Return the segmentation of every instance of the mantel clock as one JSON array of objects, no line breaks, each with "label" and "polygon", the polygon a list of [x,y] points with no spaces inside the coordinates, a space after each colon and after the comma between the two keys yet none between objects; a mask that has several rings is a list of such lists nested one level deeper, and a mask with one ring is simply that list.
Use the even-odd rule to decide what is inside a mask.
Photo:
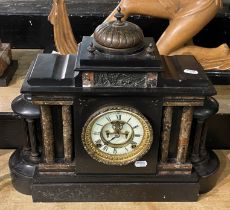
[{"label": "mantel clock", "polygon": [[[219,162],[217,157],[213,152],[206,149],[206,120],[217,112],[218,104],[211,96],[215,94],[215,90],[205,74],[202,68],[192,56],[160,56],[154,41],[151,37],[144,37],[142,30],[136,25],[126,21],[122,21],[123,15],[119,9],[115,16],[117,20],[109,23],[104,23],[96,28],[93,37],[84,37],[78,49],[78,55],[72,55],[40,54],[31,66],[21,91],[23,95],[13,102],[12,106],[15,112],[25,118],[35,119],[34,125],[29,120],[29,140],[26,147],[15,152],[10,159],[10,168],[14,187],[20,192],[32,195],[34,201],[38,202],[63,201],[194,201],[198,199],[199,193],[207,192],[214,186]],[[39,107],[40,116],[36,111],[36,117],[23,111],[32,106]]]}]

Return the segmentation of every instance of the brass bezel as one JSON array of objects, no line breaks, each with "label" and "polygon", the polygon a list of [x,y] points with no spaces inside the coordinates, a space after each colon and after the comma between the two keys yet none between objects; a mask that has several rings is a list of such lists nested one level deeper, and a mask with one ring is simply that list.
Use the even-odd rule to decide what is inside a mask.
[{"label": "brass bezel", "polygon": [[[153,131],[151,126],[146,117],[134,108],[126,106],[114,105],[116,106],[110,106],[103,108],[100,109],[90,116],[85,125],[83,128],[82,135],[82,139],[83,145],[88,154],[94,159],[105,164],[110,165],[126,165],[139,159],[148,152],[151,147],[153,140]],[[137,118],[141,123],[143,127],[144,133],[141,143],[132,151],[126,154],[118,155],[107,154],[98,149],[95,144],[92,141],[91,134],[91,130],[96,120],[103,115],[104,115],[108,113],[117,112],[115,111],[120,111],[128,113]]]}]

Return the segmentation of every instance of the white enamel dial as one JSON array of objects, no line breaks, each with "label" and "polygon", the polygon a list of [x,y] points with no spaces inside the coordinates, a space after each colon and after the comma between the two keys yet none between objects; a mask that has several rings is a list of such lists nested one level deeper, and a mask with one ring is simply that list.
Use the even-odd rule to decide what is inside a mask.
[{"label": "white enamel dial", "polygon": [[88,153],[95,159],[106,164],[121,165],[127,164],[139,158],[145,154],[150,147],[152,140],[152,130],[150,125],[143,115],[132,108],[118,107],[109,107],[95,113],[88,121],[83,132],[83,140],[84,146]]},{"label": "white enamel dial", "polygon": [[103,152],[109,154],[116,154],[116,155],[128,153],[135,149],[142,141],[143,133],[143,127],[140,121],[136,118],[130,114],[125,112],[119,111],[108,113],[99,117],[95,122],[92,128],[91,133],[91,137],[94,144]]}]

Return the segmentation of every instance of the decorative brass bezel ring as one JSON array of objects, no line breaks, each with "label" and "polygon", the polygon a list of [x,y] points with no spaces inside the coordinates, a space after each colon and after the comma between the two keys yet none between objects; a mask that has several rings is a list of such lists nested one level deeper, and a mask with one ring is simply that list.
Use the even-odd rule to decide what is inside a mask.
[{"label": "decorative brass bezel ring", "polygon": [[[90,116],[88,120],[86,122],[82,132],[82,139],[83,145],[88,154],[94,159],[99,162],[109,165],[126,165],[132,162],[134,162],[142,157],[148,152],[151,147],[153,140],[153,131],[151,126],[146,117],[134,108],[126,106],[114,105],[116,106],[110,106],[103,108],[100,109]],[[107,154],[101,151],[93,142],[91,136],[91,131],[93,126],[97,119],[104,115],[108,113],[117,112],[115,111],[119,111],[127,113],[135,117],[139,120],[143,127],[144,133],[141,143],[134,149],[130,152],[125,154],[116,155],[112,154]]]}]

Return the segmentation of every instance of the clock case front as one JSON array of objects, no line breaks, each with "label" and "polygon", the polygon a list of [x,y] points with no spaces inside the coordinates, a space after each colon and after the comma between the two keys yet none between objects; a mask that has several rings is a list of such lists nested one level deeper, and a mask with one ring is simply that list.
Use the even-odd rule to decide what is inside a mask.
[{"label": "clock case front", "polygon": [[[162,114],[162,99],[158,98],[150,97],[143,97],[141,96],[137,98],[136,96],[102,96],[95,97],[94,95],[89,97],[81,97],[74,102],[74,128],[76,159],[76,172],[80,174],[95,174],[99,173],[110,174],[155,174],[157,170],[158,151],[160,135],[160,129]],[[134,108],[140,112],[146,117],[150,124],[153,130],[153,142],[150,149],[139,161],[146,161],[148,166],[142,167],[136,167],[134,162],[127,165],[120,166],[108,165],[97,161],[92,158],[86,151],[83,146],[81,136],[83,128],[86,122],[90,117],[94,113],[99,109],[108,107],[109,106],[125,106]]]}]

